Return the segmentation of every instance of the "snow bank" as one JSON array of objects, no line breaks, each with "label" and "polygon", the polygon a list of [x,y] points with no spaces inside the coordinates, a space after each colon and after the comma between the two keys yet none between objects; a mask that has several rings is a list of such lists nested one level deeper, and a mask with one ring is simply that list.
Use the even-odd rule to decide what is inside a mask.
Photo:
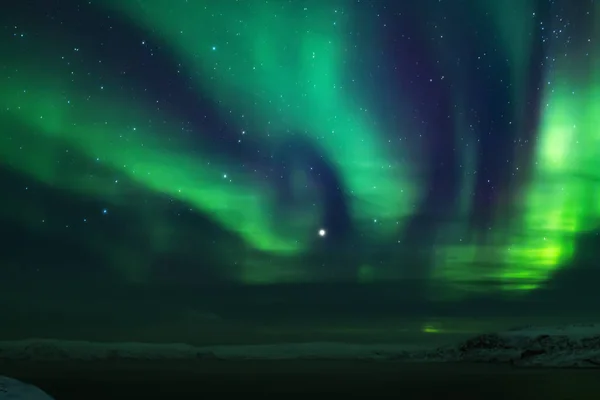
[{"label": "snow bank", "polygon": [[40,389],[35,386],[4,376],[0,376],[0,400],[52,400],[54,399]]}]

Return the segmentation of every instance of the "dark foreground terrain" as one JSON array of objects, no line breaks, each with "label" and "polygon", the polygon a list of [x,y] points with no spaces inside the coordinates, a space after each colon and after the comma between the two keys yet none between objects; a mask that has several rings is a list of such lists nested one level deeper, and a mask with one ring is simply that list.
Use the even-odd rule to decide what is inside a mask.
[{"label": "dark foreground terrain", "polygon": [[333,394],[370,396],[382,394],[396,396],[403,399],[437,399],[455,397],[465,399],[525,399],[572,400],[600,398],[600,370],[517,369],[506,366],[455,364],[413,364],[366,361],[237,361],[200,360],[180,362],[176,361],[144,362],[133,361],[60,363],[0,362],[0,375],[7,375],[37,385],[58,400],[107,399],[191,399],[220,398],[227,394]]}]

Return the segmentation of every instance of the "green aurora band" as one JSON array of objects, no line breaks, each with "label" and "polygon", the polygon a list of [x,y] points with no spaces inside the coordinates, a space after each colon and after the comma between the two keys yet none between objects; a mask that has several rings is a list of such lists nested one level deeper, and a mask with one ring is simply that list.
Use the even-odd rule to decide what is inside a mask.
[{"label": "green aurora band", "polygon": [[[533,290],[540,287],[551,278],[558,269],[567,265],[572,258],[577,235],[596,229],[600,226],[600,169],[597,161],[600,156],[600,50],[590,53],[590,48],[572,48],[567,52],[561,46],[551,46],[547,59],[554,60],[546,68],[542,98],[542,109],[532,175],[518,197],[516,206],[521,212],[516,221],[510,221],[510,228],[480,233],[485,240],[463,240],[453,245],[440,246],[437,265],[434,274],[437,278],[453,282],[451,286],[471,292],[481,290],[480,281],[504,282],[503,288],[509,292]],[[533,2],[512,0],[510,5],[481,2],[483,8],[497,22],[498,36],[502,37],[514,82],[512,103],[515,108],[517,119],[514,124],[522,128],[523,113],[532,111],[525,102],[522,87],[526,78],[523,73],[533,61],[529,58],[531,30],[540,28],[533,24],[534,19],[522,16],[535,16]],[[452,226],[448,229],[445,237],[467,237],[466,228]],[[599,37],[600,6],[596,6],[596,31],[591,37]],[[498,212],[497,221],[501,222],[507,216]],[[546,26],[548,32],[562,28]]]},{"label": "green aurora band", "polygon": [[[108,1],[103,4],[164,41],[190,75],[198,93],[208,93],[221,107],[222,118],[275,149],[293,132],[300,132],[317,145],[341,174],[354,222],[374,240],[395,241],[423,194],[418,179],[420,166],[409,158],[411,143],[398,150],[381,139],[381,132],[391,129],[415,131],[409,121],[398,127],[370,110],[361,100],[371,88],[353,86],[345,59],[351,47],[347,33],[360,17],[341,1],[282,7],[273,2],[143,0],[137,1]],[[272,218],[276,195],[262,179],[209,151],[189,151],[189,144],[172,130],[183,124],[175,115],[141,99],[138,104],[125,103],[120,97],[116,78],[102,87],[90,87],[89,74],[102,74],[101,64],[96,71],[79,70],[67,61],[44,63],[45,58],[60,57],[55,50],[48,50],[48,43],[69,43],[62,38],[29,39],[27,50],[7,63],[7,73],[2,74],[0,162],[51,186],[119,205],[129,200],[115,180],[68,168],[65,152],[73,152],[122,173],[133,182],[186,203],[241,237],[253,251],[292,258],[309,250],[322,223],[322,205],[302,209],[283,218]],[[432,278],[466,288],[459,283],[501,279],[507,291],[536,289],[573,256],[575,235],[597,227],[600,214],[599,164],[600,146],[600,54],[579,54],[561,58],[562,49],[551,49],[557,60],[546,79],[553,84],[544,87],[543,107],[533,174],[522,193],[522,213],[510,231],[481,232],[482,239],[466,238],[467,221],[439,228],[440,243]],[[506,8],[473,1],[497,22],[494,26],[505,45],[502,49],[511,65],[514,110],[526,110],[523,97],[531,43],[521,39],[537,28],[530,18],[507,19]],[[240,282],[262,282],[305,279],[298,265],[269,267],[241,258]],[[462,107],[455,119],[466,140],[475,141]],[[533,1],[515,1],[510,13],[524,15],[533,13]],[[572,64],[582,62],[592,64],[587,75],[572,77]],[[358,271],[357,279],[366,274],[371,282],[387,278],[366,266]],[[463,176],[464,193],[471,192],[474,176]],[[398,106],[400,115],[409,115],[410,97]],[[466,198],[461,204],[460,214],[467,214],[472,205]],[[463,154],[464,165],[473,165],[475,154]],[[475,266],[492,262],[496,267],[483,270]],[[457,87],[457,104],[467,104]],[[517,115],[516,125],[521,127],[523,116]]]},{"label": "green aurora band", "polygon": [[346,31],[353,21],[342,1],[311,4],[310,8],[301,3],[282,7],[275,2],[220,2],[208,1],[178,2],[159,0],[147,2],[108,2],[143,28],[154,32],[167,42],[197,78],[197,90],[211,93],[215,99],[223,104],[224,117],[237,122],[240,130],[254,125],[253,133],[265,141],[285,140],[290,132],[302,132],[319,147],[340,171],[351,202],[352,211],[358,221],[381,221],[376,232],[385,236],[398,231],[398,221],[411,215],[418,195],[412,172],[406,164],[396,161],[404,155],[390,153],[388,143],[381,143],[378,138],[385,127],[359,100],[365,88],[351,91],[344,60],[349,54]]}]

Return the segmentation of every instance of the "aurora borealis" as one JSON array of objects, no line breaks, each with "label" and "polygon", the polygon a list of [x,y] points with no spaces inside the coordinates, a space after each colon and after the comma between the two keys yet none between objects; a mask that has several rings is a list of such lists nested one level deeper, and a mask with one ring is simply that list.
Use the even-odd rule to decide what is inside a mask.
[{"label": "aurora borealis", "polygon": [[[269,1],[161,0],[69,2],[53,7],[32,1],[2,13],[0,83],[0,167],[6,183],[0,217],[14,232],[14,249],[50,242],[49,264],[65,262],[131,282],[227,280],[243,283],[346,281],[362,284],[411,278],[443,285],[449,294],[493,290],[509,293],[535,290],[552,281],[558,271],[577,267],[579,237],[597,233],[600,220],[600,6],[592,1],[469,0],[406,2],[376,1]],[[10,250],[4,264],[16,270],[39,269],[34,257]]]}]

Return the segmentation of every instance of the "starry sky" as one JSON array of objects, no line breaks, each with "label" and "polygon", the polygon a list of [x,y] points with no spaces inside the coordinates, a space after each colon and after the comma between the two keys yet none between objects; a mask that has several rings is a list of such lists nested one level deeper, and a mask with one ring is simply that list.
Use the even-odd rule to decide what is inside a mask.
[{"label": "starry sky", "polygon": [[94,277],[133,284],[234,282],[247,285],[344,281],[355,285],[413,280],[432,296],[462,297],[481,292],[520,293],[540,290],[570,271],[591,264],[600,223],[600,5],[594,1],[502,0],[423,0],[418,2],[337,0],[136,0],[57,1],[23,0],[0,14],[0,149],[2,261],[4,276]]}]

